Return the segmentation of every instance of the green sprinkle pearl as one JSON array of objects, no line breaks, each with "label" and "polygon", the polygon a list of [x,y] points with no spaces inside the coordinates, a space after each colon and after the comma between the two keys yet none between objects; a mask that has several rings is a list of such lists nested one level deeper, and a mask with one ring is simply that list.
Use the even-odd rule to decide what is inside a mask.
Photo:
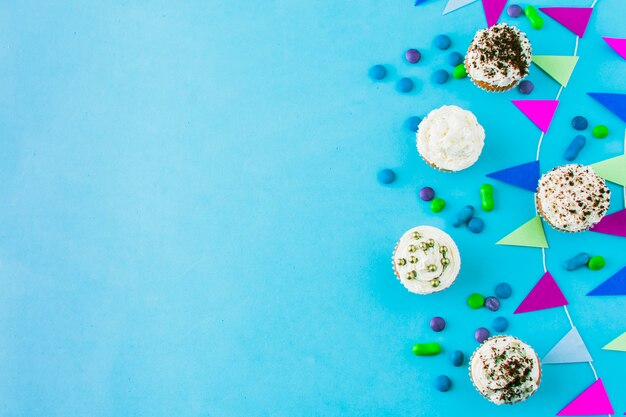
[{"label": "green sprinkle pearl", "polygon": [[595,256],[591,258],[590,259],[587,265],[589,269],[594,270],[599,270],[603,268],[606,264],[606,263],[605,259],[601,256]]},{"label": "green sprinkle pearl", "polygon": [[431,201],[430,208],[432,212],[436,213],[440,212],[444,209],[445,205],[446,204],[444,200],[440,198],[436,198]]},{"label": "green sprinkle pearl", "polygon": [[456,79],[461,79],[466,77],[467,75],[466,69],[464,63],[461,63],[454,68],[453,73],[453,77]]},{"label": "green sprinkle pearl", "polygon": [[474,309],[478,309],[484,306],[485,302],[485,300],[483,296],[479,294],[475,293],[476,294],[471,294],[467,299],[467,303],[470,308]]},{"label": "green sprinkle pearl", "polygon": [[605,138],[609,135],[609,130],[607,126],[603,125],[598,125],[594,127],[592,131],[592,135],[596,138]]},{"label": "green sprinkle pearl", "polygon": [[442,350],[441,344],[434,342],[429,343],[418,343],[413,346],[412,350],[414,355],[421,356],[428,356],[435,355],[439,354]]}]

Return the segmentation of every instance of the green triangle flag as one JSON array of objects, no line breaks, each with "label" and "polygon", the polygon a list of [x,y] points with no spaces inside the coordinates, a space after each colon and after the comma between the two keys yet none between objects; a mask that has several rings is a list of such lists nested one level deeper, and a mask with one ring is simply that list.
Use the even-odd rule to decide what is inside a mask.
[{"label": "green triangle flag", "polygon": [[564,87],[566,87],[578,60],[578,56],[561,56],[539,55],[532,55],[532,62],[534,63],[551,77]]},{"label": "green triangle flag", "polygon": [[606,180],[620,185],[626,187],[626,155],[623,155],[614,157],[591,165],[596,174]]},{"label": "green triangle flag", "polygon": [[529,247],[548,248],[548,244],[544,233],[542,221],[540,216],[536,216],[500,240],[496,244],[501,245],[520,246]]},{"label": "green triangle flag", "polygon": [[626,332],[624,332],[624,333],[613,340],[601,349],[608,350],[621,351],[626,352]]}]

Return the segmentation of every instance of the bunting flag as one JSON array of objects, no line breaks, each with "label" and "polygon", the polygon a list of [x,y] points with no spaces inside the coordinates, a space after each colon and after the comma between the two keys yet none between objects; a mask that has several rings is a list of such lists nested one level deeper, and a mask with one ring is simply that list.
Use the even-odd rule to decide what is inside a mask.
[{"label": "bunting flag", "polygon": [[626,38],[618,38],[602,37],[603,40],[616,52],[623,58],[626,59]]},{"label": "bunting flag", "polygon": [[558,100],[512,100],[512,103],[537,126],[542,132],[546,133],[551,123],[559,102]]},{"label": "bunting flag", "polygon": [[487,26],[490,27],[497,23],[504,8],[506,4],[507,0],[482,0],[485,15],[487,22]]},{"label": "bunting flag", "polygon": [[601,415],[614,414],[614,411],[609,399],[602,381],[602,379],[599,379],[586,389],[557,414],[557,416],[570,416],[593,415]]},{"label": "bunting flag", "polygon": [[597,296],[626,295],[626,266],[601,284],[586,295],[590,296]]},{"label": "bunting flag", "polygon": [[601,221],[591,228],[589,230],[593,232],[618,236],[626,237],[626,208],[616,212],[602,218]]},{"label": "bunting flag", "polygon": [[417,6],[425,2],[427,0],[415,0],[414,3],[415,6]]},{"label": "bunting flag", "polygon": [[593,8],[587,7],[545,7],[539,9],[550,17],[555,20],[578,36],[582,38],[587,27]]},{"label": "bunting flag", "polygon": [[586,93],[589,95],[625,122],[626,122],[626,94],[610,93]]},{"label": "bunting flag", "polygon": [[545,235],[542,222],[540,217],[536,216],[500,240],[495,243],[499,245],[520,246],[527,247],[548,248],[548,244]]},{"label": "bunting flag", "polygon": [[562,56],[540,55],[532,55],[532,62],[540,68],[561,85],[566,87],[578,60],[578,56]]},{"label": "bunting flag", "polygon": [[547,271],[524,299],[514,312],[514,314],[518,314],[546,309],[568,305],[568,302],[550,272]]},{"label": "bunting flag", "polygon": [[606,180],[626,187],[626,154],[625,154],[592,164],[591,166],[597,175],[605,179]]},{"label": "bunting flag", "polygon": [[448,1],[446,5],[442,14],[444,15],[448,13],[452,12],[461,8],[478,0],[448,0]]},{"label": "bunting flag", "polygon": [[537,186],[541,175],[540,170],[539,161],[534,161],[525,163],[488,174],[486,176],[527,190],[533,192],[533,193],[537,191]]},{"label": "bunting flag", "polygon": [[567,363],[592,362],[593,360],[580,335],[577,329],[573,327],[545,356],[542,360],[542,364],[560,364]]},{"label": "bunting flag", "polygon": [[602,349],[607,350],[626,352],[626,332],[623,333],[623,334],[614,339],[602,348]]}]

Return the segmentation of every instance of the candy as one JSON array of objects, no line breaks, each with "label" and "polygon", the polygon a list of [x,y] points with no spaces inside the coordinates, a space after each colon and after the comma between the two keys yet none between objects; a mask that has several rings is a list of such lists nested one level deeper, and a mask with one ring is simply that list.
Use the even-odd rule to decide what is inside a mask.
[{"label": "candy", "polygon": [[479,327],[475,332],[474,336],[477,342],[481,343],[490,337],[490,333],[489,330],[483,327]]},{"label": "candy", "polygon": [[473,206],[469,205],[467,205],[461,210],[457,213],[453,222],[453,227],[460,227],[460,226],[465,224],[471,219],[474,214],[475,210]]},{"label": "candy", "polygon": [[564,263],[564,268],[569,271],[572,271],[577,269],[588,264],[590,259],[591,259],[590,255],[584,252],[582,252],[569,259]]},{"label": "candy", "polygon": [[442,34],[438,35],[434,38],[434,44],[438,49],[443,50],[444,50],[449,48],[451,44],[451,40],[447,35]]},{"label": "candy", "polygon": [[376,80],[381,80],[385,78],[387,74],[387,72],[386,68],[382,65],[374,65],[369,69],[368,74],[371,79]]},{"label": "candy", "polygon": [[431,79],[434,83],[439,84],[443,84],[448,80],[449,76],[448,72],[442,69],[441,69],[434,71],[431,76]]},{"label": "candy", "polygon": [[440,198],[436,198],[431,201],[430,208],[432,212],[436,213],[440,212],[444,209],[445,205],[445,201]]},{"label": "candy", "polygon": [[483,210],[488,212],[492,211],[494,207],[493,192],[493,187],[489,184],[483,184],[480,188],[481,206]]},{"label": "candy", "polygon": [[595,256],[591,257],[587,265],[589,269],[594,270],[599,270],[603,268],[606,264],[606,263],[605,259],[601,256],[597,255],[599,256]]},{"label": "candy", "polygon": [[417,132],[419,124],[420,124],[422,120],[420,117],[416,116],[412,116],[408,118],[407,118],[405,122],[406,127],[411,131],[413,132]]},{"label": "candy", "polygon": [[464,58],[463,57],[460,53],[455,51],[456,52],[451,52],[447,57],[447,61],[451,66],[455,67],[463,62]]},{"label": "candy", "polygon": [[520,17],[523,13],[523,9],[518,5],[516,4],[512,4],[514,5],[510,5],[507,9],[507,12],[508,16],[515,18]]},{"label": "candy", "polygon": [[500,306],[500,302],[498,298],[491,296],[485,298],[485,307],[491,311],[495,311],[499,310]]},{"label": "candy", "polygon": [[414,49],[408,49],[405,53],[405,57],[408,63],[414,64],[418,62],[421,58],[421,54],[418,50]]},{"label": "candy", "polygon": [[524,8],[524,12],[525,16],[529,19],[531,26],[535,29],[541,29],[543,26],[543,20],[536,9],[532,6],[529,5]]},{"label": "candy", "polygon": [[583,130],[587,128],[588,126],[588,122],[586,118],[582,116],[576,116],[572,119],[571,123],[573,128],[577,130]]},{"label": "candy", "polygon": [[445,329],[446,323],[444,319],[440,317],[433,317],[430,321],[430,326],[433,331],[438,332],[439,332]]},{"label": "candy", "polygon": [[453,77],[456,79],[461,79],[467,76],[466,68],[464,63],[461,63],[455,67],[453,71]]},{"label": "candy", "polygon": [[568,161],[573,161],[577,157],[579,153],[584,147],[586,143],[586,138],[582,135],[576,135],[572,140],[566,149],[564,153],[564,159]]},{"label": "candy", "polygon": [[453,366],[457,367],[461,366],[464,362],[464,355],[462,351],[458,350],[456,350],[450,355],[450,359],[453,365]]},{"label": "candy", "polygon": [[421,200],[426,201],[431,201],[434,197],[435,193],[432,187],[423,187],[419,192],[419,196]]},{"label": "candy", "polygon": [[476,234],[481,233],[484,229],[485,225],[483,220],[481,218],[477,217],[473,217],[469,220],[468,224],[468,228],[471,232]]},{"label": "candy", "polygon": [[531,81],[527,80],[523,80],[518,86],[518,89],[521,94],[529,95],[534,89],[534,85]]},{"label": "candy", "polygon": [[396,87],[398,91],[405,93],[407,93],[413,90],[414,85],[413,81],[409,78],[404,77],[406,78],[402,78],[397,82]]},{"label": "candy", "polygon": [[608,136],[609,132],[609,130],[607,126],[603,125],[598,125],[594,127],[592,131],[592,135],[597,138],[604,138]]},{"label": "candy", "polygon": [[440,344],[436,342],[431,342],[429,343],[417,343],[413,346],[412,351],[414,355],[419,356],[428,356],[435,355],[439,354],[442,350],[442,348]]},{"label": "candy", "polygon": [[377,179],[379,183],[384,184],[390,184],[394,182],[396,177],[395,173],[393,170],[385,168],[377,172]]},{"label": "candy", "polygon": [[505,299],[510,297],[512,293],[512,289],[510,285],[507,283],[502,283],[498,284],[495,289],[495,292],[498,297],[502,299]]},{"label": "candy", "polygon": [[450,390],[451,386],[451,382],[450,378],[444,375],[439,375],[435,380],[435,388],[441,392],[446,392]]},{"label": "candy", "polygon": [[475,293],[470,295],[467,299],[467,303],[470,308],[474,309],[478,309],[484,306],[485,300],[483,296],[479,294]]},{"label": "candy", "polygon": [[509,321],[504,317],[496,317],[492,322],[492,326],[494,330],[498,332],[502,332],[506,331],[509,325]]}]

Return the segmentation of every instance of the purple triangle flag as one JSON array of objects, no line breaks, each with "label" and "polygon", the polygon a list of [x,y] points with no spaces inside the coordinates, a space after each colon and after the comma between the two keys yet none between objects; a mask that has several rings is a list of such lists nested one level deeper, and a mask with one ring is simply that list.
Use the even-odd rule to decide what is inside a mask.
[{"label": "purple triangle flag", "polygon": [[578,36],[582,38],[587,27],[593,8],[587,7],[546,7],[538,9],[540,10],[555,20]]},{"label": "purple triangle flag", "polygon": [[600,222],[588,230],[594,232],[618,236],[626,237],[626,208],[619,211],[603,217]]},{"label": "purple triangle flag", "polygon": [[569,363],[592,362],[593,360],[580,335],[577,329],[573,327],[545,356],[542,360],[542,364],[558,364]]},{"label": "purple triangle flag", "polygon": [[601,284],[586,295],[590,296],[597,296],[626,295],[626,266]]},{"label": "purple triangle flag", "polygon": [[610,93],[586,93],[616,115],[626,123],[626,94]]},{"label": "purple triangle flag", "polygon": [[568,302],[550,272],[548,270],[542,277],[533,288],[517,308],[513,314],[517,314],[546,309],[567,305]]},{"label": "purple triangle flag", "polygon": [[482,0],[485,15],[487,22],[487,26],[490,27],[497,23],[504,8],[506,4],[507,0]]},{"label": "purple triangle flag", "polygon": [[539,161],[530,161],[532,162],[525,163],[488,174],[486,176],[527,190],[532,192],[536,192],[539,179],[541,175],[540,170]]}]

